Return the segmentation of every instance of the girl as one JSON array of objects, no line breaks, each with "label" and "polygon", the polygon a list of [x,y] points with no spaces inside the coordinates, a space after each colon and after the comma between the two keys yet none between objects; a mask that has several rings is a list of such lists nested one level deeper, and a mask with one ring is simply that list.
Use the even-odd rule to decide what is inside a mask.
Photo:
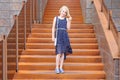
[{"label": "girl", "polygon": [[66,54],[68,53],[72,53],[72,49],[70,45],[69,36],[68,38],[67,28],[69,31],[70,27],[72,18],[70,15],[69,10],[67,6],[62,6],[59,11],[60,15],[55,17],[53,21],[52,32],[52,41],[56,42],[55,47],[56,45],[56,67],[55,71],[57,74],[62,73],[64,73],[63,66],[64,59],[66,59]]}]

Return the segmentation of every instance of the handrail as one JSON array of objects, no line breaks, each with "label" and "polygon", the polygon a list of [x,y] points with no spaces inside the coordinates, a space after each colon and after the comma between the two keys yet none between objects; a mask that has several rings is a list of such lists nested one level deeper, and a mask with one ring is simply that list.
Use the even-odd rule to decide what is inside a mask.
[{"label": "handrail", "polygon": [[[14,23],[16,27],[16,72],[18,72],[19,68],[19,63],[18,65],[19,57],[19,20],[18,22],[19,18],[19,15],[15,15],[14,17],[15,23]],[[27,2],[23,1],[23,5],[22,8],[24,11],[24,18],[23,16],[24,20],[24,49],[26,49],[26,29],[27,31],[26,26],[26,3]]]},{"label": "handrail", "polygon": [[23,2],[24,6],[24,49],[26,49],[26,34],[27,30],[26,32],[27,28],[26,30],[27,25],[26,27],[26,20],[27,22],[26,17],[26,2],[25,1]]},{"label": "handrail", "polygon": [[7,36],[5,35],[0,35],[0,40],[2,43],[2,80],[7,80]]},{"label": "handrail", "polygon": [[33,16],[32,11],[33,13],[33,9],[32,6],[33,8],[32,4],[33,6],[33,2],[34,1],[30,0],[30,34],[32,31],[32,26],[33,20]]},{"label": "handrail", "polygon": [[18,16],[16,14],[15,16],[16,28],[16,73],[18,70],[18,57],[19,55],[18,48],[19,50],[18,45]]},{"label": "handrail", "polygon": [[[101,2],[101,12],[103,12],[108,20],[108,30],[110,30],[114,33],[114,37],[118,46],[119,50],[119,54],[120,52],[120,35],[115,26],[115,23],[113,22],[112,15],[112,10],[111,10],[108,9],[105,4],[103,0]],[[111,3],[111,9],[112,9],[112,1]],[[118,56],[119,56],[119,55],[118,54]]]}]

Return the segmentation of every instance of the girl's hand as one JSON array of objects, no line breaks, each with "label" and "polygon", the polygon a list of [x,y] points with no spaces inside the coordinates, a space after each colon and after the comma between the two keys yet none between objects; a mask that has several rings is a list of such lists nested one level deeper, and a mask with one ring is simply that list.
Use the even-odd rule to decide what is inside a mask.
[{"label": "girl's hand", "polygon": [[72,17],[70,15],[68,19],[71,20],[72,20]]},{"label": "girl's hand", "polygon": [[72,19],[71,15],[68,15],[68,19],[71,20],[72,20]]},{"label": "girl's hand", "polygon": [[55,38],[52,37],[52,41],[55,41]]}]

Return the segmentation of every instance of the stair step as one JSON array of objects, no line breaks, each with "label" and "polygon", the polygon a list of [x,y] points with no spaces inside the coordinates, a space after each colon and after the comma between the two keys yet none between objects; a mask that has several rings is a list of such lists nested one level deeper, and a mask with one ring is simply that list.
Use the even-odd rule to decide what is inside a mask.
[{"label": "stair step", "polygon": [[[75,24],[79,24],[83,23],[83,20],[79,21],[73,21],[70,23]],[[54,22],[50,20],[51,21],[43,21],[43,24],[50,24]]]},{"label": "stair step", "polygon": [[[53,10],[49,11],[51,10],[46,10],[46,13],[44,13],[49,15],[50,14],[59,14],[58,11],[59,10]],[[79,11],[75,10],[74,9],[74,13],[73,11],[69,12],[72,14],[78,14],[82,16],[82,12],[78,10]]]},{"label": "stair step", "polygon": [[[95,38],[70,38],[70,42],[73,43],[97,43],[97,39]],[[28,38],[27,41],[29,43],[53,43],[52,39],[50,38]]]},{"label": "stair step", "polygon": [[[53,49],[54,47],[55,46],[51,43],[49,44],[35,43],[27,43],[27,49],[45,49],[43,48],[49,49]],[[71,47],[74,49],[98,49],[98,44],[71,44]]]},{"label": "stair step", "polygon": [[[16,33],[11,33],[10,32],[9,37],[13,38],[16,37]],[[20,38],[24,38],[24,32],[22,33],[18,33],[18,37]],[[26,33],[26,35],[29,35],[29,33]]]},{"label": "stair step", "polygon": [[[39,43],[27,43],[26,47],[29,49],[42,49],[47,48],[45,49],[50,49],[54,48],[54,47],[53,43],[46,44],[45,42],[45,44]],[[98,44],[71,44],[71,47],[75,49],[98,49]],[[16,47],[16,43],[8,43],[9,50],[10,49],[15,49]],[[24,43],[19,43],[19,49],[22,49],[24,47]],[[0,48],[2,48],[2,46],[0,43]]]},{"label": "stair step", "polygon": [[[94,33],[94,30],[92,29],[71,29],[67,31],[70,33]],[[32,33],[52,33],[52,28],[51,30],[49,29],[43,29],[37,28],[33,28],[32,31]]]},{"label": "stair step", "polygon": [[[69,33],[69,37],[72,38],[95,38],[95,34],[93,33]],[[32,33],[31,36],[33,38],[51,38],[52,37],[52,33]],[[22,37],[24,35],[19,36]]]},{"label": "stair step", "polygon": [[[40,63],[49,62],[55,62],[55,60],[56,56],[54,55],[42,55],[44,56],[40,55],[31,55],[33,56],[29,55],[23,55],[19,57],[21,57],[20,63],[21,62],[42,62]],[[68,58],[64,61],[66,62],[69,63],[67,62],[76,63],[100,63],[101,61],[101,57],[99,56],[74,56],[70,55],[66,57]],[[13,57],[12,56],[12,58],[13,58]]]},{"label": "stair step", "polygon": [[[52,63],[50,62],[55,62],[55,60],[56,56],[54,55],[31,55],[27,54],[29,55],[19,55],[19,60],[20,58],[19,62],[27,62],[25,63],[30,62],[36,62],[41,63],[48,62]],[[65,61],[65,63],[71,63],[69,62],[74,63],[101,63],[101,58],[102,60],[101,56],[77,56],[79,55],[76,56],[71,55],[67,56],[67,59]],[[8,62],[15,62],[16,60],[16,55],[15,54],[11,54],[9,55],[8,56]],[[2,56],[0,56],[0,58],[2,58]],[[1,62],[2,59],[0,59]]]},{"label": "stair step", "polygon": [[[71,29],[93,29],[93,25],[89,24],[71,24]],[[40,28],[49,29],[47,28],[52,29],[52,24],[33,24],[33,28],[37,28],[42,29]]]},{"label": "stair step", "polygon": [[[21,62],[27,62],[25,63],[30,62],[36,62],[41,63],[48,62],[52,63],[50,62],[55,62],[55,57],[57,56],[53,55],[31,55],[27,54],[29,55],[19,55],[19,58],[22,58],[18,61]],[[101,57],[99,56],[76,56],[71,55],[67,56],[67,59],[65,61],[65,63],[69,63],[67,62],[71,63],[69,62],[74,63],[100,63],[101,61]],[[14,54],[15,55],[11,54],[13,55],[8,55],[8,62],[15,62],[16,60],[16,55]],[[2,58],[2,56],[0,56],[0,58]],[[0,60],[1,62],[1,59]]]},{"label": "stair step", "polygon": [[66,70],[64,74],[58,74],[60,75],[56,74],[55,73],[53,70],[49,71],[51,70],[47,71],[48,70],[44,71],[45,70],[34,71],[20,70],[18,74],[17,75],[16,74],[14,78],[20,79],[24,78],[23,79],[27,78],[25,79],[104,79],[105,77],[105,73],[102,71],[68,71]]},{"label": "stair step", "polygon": [[[8,41],[6,42],[11,43],[16,43],[16,38],[15,37],[13,38],[8,38]],[[24,38],[19,38],[18,41],[19,43],[23,43],[24,42]]]},{"label": "stair step", "polygon": [[[49,17],[50,18],[44,18],[43,22],[44,21],[53,21],[53,18]],[[81,21],[83,19],[80,19],[76,17],[77,18],[73,18],[72,21]],[[56,14],[55,13],[55,15],[56,15]]]},{"label": "stair step", "polygon": [[[30,55],[34,55],[32,54],[37,55],[55,55],[55,49],[27,49],[21,54]],[[94,56],[99,55],[99,50],[97,49],[73,49],[73,54],[71,55],[76,56],[76,55],[83,56],[84,55],[85,56],[89,56],[93,55]]]},{"label": "stair step", "polygon": [[[86,71],[99,71],[103,70],[103,64],[101,63],[64,63],[63,69],[64,68],[66,70],[71,70],[71,71],[75,70]],[[54,70],[55,68],[55,62],[53,63],[40,63],[36,62],[38,63],[34,62],[19,62],[19,70],[37,70],[35,71],[44,70]],[[7,65],[12,65],[10,66],[15,65],[16,65],[16,63],[10,63]],[[12,67],[9,67],[10,70],[14,69],[16,66]]]}]

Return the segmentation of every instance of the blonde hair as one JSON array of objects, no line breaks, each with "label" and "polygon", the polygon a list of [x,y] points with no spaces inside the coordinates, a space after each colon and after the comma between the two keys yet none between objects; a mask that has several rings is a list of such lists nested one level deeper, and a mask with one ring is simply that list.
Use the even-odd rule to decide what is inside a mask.
[{"label": "blonde hair", "polygon": [[66,9],[67,13],[66,12],[66,16],[70,16],[69,8],[68,7],[64,5],[65,6],[63,6],[59,9],[59,13],[60,13],[62,9]]}]

